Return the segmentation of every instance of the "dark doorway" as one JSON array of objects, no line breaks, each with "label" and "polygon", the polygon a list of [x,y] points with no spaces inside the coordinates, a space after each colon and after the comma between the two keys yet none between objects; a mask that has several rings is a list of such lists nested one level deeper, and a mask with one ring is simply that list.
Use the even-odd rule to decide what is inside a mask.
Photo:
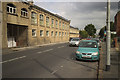
[{"label": "dark doorway", "polygon": [[27,42],[28,42],[27,38],[28,28],[27,26],[24,26],[12,24],[7,24],[7,33],[8,43],[8,47],[20,47],[27,46]]}]

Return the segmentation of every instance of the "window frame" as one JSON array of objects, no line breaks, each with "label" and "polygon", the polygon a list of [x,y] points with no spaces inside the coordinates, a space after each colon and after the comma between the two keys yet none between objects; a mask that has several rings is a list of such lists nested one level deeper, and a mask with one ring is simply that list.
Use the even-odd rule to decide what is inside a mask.
[{"label": "window frame", "polygon": [[[43,30],[40,30],[40,37],[43,37],[44,35],[44,31]],[[42,34],[41,32],[42,31]]]},{"label": "window frame", "polygon": [[49,37],[49,31],[46,31],[46,36]]},{"label": "window frame", "polygon": [[39,17],[40,25],[44,25],[44,15],[42,14],[41,13]]},{"label": "window frame", "polygon": [[49,18],[50,19],[47,15],[46,20],[46,26],[49,27],[50,22]]},{"label": "window frame", "polygon": [[14,7],[12,7],[7,4],[7,13],[16,14],[17,8],[12,4]]},{"label": "window frame", "polygon": [[[54,36],[54,31],[51,31],[51,36]],[[53,33],[52,34],[52,32],[53,32]]]},{"label": "window frame", "polygon": [[37,23],[37,13],[35,12],[31,12],[31,24],[33,24],[37,25],[38,21]]},{"label": "window frame", "polygon": [[[32,28],[32,37],[36,37],[37,36],[37,32],[36,29],[33,29]],[[34,33],[33,31],[34,30]]]},{"label": "window frame", "polygon": [[[27,9],[23,8],[22,8],[21,11],[21,16],[26,17],[28,17],[28,13]],[[22,9],[26,9],[24,10],[22,10]]]}]

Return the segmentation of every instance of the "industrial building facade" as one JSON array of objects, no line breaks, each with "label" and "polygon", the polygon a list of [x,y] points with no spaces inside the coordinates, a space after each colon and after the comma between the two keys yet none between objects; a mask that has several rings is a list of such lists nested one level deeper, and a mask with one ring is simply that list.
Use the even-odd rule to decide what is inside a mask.
[{"label": "industrial building facade", "polygon": [[79,33],[79,29],[72,26],[70,26],[70,39],[73,38],[79,38],[80,37]]},{"label": "industrial building facade", "polygon": [[29,2],[31,1],[27,2],[2,2],[2,11],[3,9],[2,16],[3,16],[2,21],[2,48],[14,47],[18,47],[29,46],[45,44],[52,43],[66,42],[69,41],[70,33],[70,20],[64,18],[56,14],[54,14],[44,9],[39,7],[39,6],[33,4],[33,2]]}]

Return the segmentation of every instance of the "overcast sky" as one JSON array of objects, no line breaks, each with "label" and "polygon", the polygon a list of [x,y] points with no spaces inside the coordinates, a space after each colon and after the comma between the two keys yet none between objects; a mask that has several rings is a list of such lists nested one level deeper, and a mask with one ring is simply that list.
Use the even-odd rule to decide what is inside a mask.
[{"label": "overcast sky", "polygon": [[[78,27],[80,29],[84,29],[84,28],[87,24],[91,24],[92,22],[93,26],[94,24],[97,30],[98,30],[104,26],[106,25],[106,8],[107,4],[104,2],[55,2],[53,1],[55,0],[51,0],[54,2],[37,2],[36,0],[34,0],[34,4],[38,5],[38,6],[43,8],[51,12],[59,15],[62,16],[67,19],[71,20],[71,24],[69,25],[72,25],[74,27]],[[118,10],[118,3],[116,2],[111,2],[111,21],[115,20],[114,19],[114,17]]]}]

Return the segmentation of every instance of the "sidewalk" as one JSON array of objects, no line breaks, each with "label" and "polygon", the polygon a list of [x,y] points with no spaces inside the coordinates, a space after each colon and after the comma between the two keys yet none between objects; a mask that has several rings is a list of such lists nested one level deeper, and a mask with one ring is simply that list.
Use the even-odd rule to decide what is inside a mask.
[{"label": "sidewalk", "polygon": [[110,49],[111,51],[111,60],[110,71],[106,71],[106,50],[104,46],[104,48],[102,47],[100,58],[99,69],[99,80],[101,80],[102,78],[102,80],[106,79],[111,80],[119,80],[120,78],[120,51],[116,50],[116,48],[112,48]]},{"label": "sidewalk", "polygon": [[8,54],[16,51],[21,51],[29,49],[36,48],[44,46],[53,45],[57,44],[68,43],[66,42],[60,42],[58,43],[52,43],[39,45],[32,46],[22,47],[18,47],[12,48],[2,49],[2,52],[3,56],[4,54]]}]

